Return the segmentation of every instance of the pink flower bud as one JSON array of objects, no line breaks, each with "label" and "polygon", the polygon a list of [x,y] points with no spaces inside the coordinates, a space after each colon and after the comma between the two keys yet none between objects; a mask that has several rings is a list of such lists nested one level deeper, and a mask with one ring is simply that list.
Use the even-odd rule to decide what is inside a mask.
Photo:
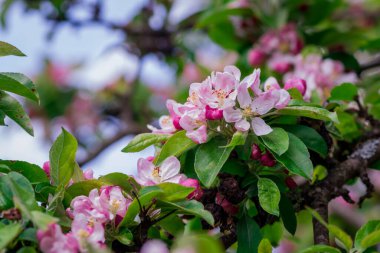
[{"label": "pink flower bud", "polygon": [[272,167],[276,164],[276,160],[273,158],[272,154],[268,151],[263,155],[261,156],[260,161],[263,166]]},{"label": "pink flower bud", "polygon": [[239,209],[237,205],[234,205],[227,200],[226,200],[224,196],[218,192],[216,196],[216,204],[220,205],[224,210],[227,213],[231,215],[235,215],[238,211]]},{"label": "pink flower bud", "polygon": [[180,118],[181,117],[177,116],[173,118],[172,121],[174,126],[177,130],[181,130],[183,129],[180,124],[179,121],[180,123]]},{"label": "pink flower bud", "polygon": [[303,79],[294,77],[294,78],[289,79],[285,82],[284,89],[287,90],[294,88],[295,88],[303,95],[305,94],[307,86],[306,85],[306,81]]},{"label": "pink flower bud", "polygon": [[203,192],[202,188],[201,188],[198,180],[190,178],[189,178],[179,183],[182,185],[188,187],[192,187],[196,189],[191,193],[189,194],[187,198],[190,199],[200,200],[203,194]]},{"label": "pink flower bud", "polygon": [[285,73],[290,70],[291,66],[292,65],[288,62],[277,62],[272,65],[273,70],[277,72],[282,74]]},{"label": "pink flower bud", "polygon": [[285,179],[285,183],[290,190],[291,188],[291,190],[296,188],[298,186],[296,182],[291,178],[293,177],[288,177]]},{"label": "pink flower bud", "polygon": [[262,50],[255,48],[254,48],[250,50],[248,54],[248,63],[252,66],[254,67],[259,66],[262,64],[265,59],[266,55],[265,54]]},{"label": "pink flower bud", "polygon": [[251,155],[251,159],[256,160],[260,160],[260,159],[262,155],[262,153],[258,145],[256,144],[255,143],[252,147]]},{"label": "pink flower bud", "polygon": [[153,156],[148,156],[146,159],[147,161],[152,162],[154,162],[152,161],[156,158]]},{"label": "pink flower bud", "polygon": [[50,163],[51,162],[47,161],[43,164],[43,169],[47,176],[50,177]]},{"label": "pink flower bud", "polygon": [[209,107],[211,106],[206,105],[206,110],[205,115],[206,119],[211,120],[219,120],[223,118],[223,110],[221,110],[214,108]]}]

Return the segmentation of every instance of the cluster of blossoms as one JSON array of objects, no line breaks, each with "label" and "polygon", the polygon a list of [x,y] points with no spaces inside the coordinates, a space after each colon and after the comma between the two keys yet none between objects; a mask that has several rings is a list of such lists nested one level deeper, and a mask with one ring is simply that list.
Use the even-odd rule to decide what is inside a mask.
[{"label": "cluster of blossoms", "polygon": [[125,215],[131,200],[124,196],[119,186],[106,186],[99,189],[92,189],[88,196],[79,196],[73,199],[71,203],[71,207],[67,209],[67,215],[73,219],[70,232],[66,234],[63,233],[59,225],[54,223],[49,225],[45,231],[39,230],[37,234],[41,251],[45,253],[50,253],[65,252],[69,253],[78,252],[87,252],[88,245],[99,248],[105,247],[105,227],[109,224],[117,225]]},{"label": "cluster of blossoms", "polygon": [[[155,133],[170,134],[183,129],[186,131],[186,135],[196,143],[205,143],[207,140],[207,134],[209,130],[220,132],[225,128],[233,128],[244,133],[251,129],[258,136],[269,134],[272,130],[270,126],[266,124],[263,117],[273,109],[281,109],[287,106],[290,100],[290,96],[286,89],[293,88],[300,88],[300,92],[303,93],[306,87],[300,86],[295,82],[302,83],[300,79],[293,79],[286,84],[283,89],[274,77],[269,77],[262,86],[260,82],[260,69],[255,69],[252,74],[240,80],[241,76],[240,70],[233,66],[226,66],[223,72],[214,72],[205,80],[201,83],[194,83],[190,85],[189,96],[186,103],[180,104],[172,100],[167,100],[167,107],[170,114],[159,119],[160,130],[152,126],[147,126]],[[212,129],[209,123],[211,121],[219,121],[217,129]]]},{"label": "cluster of blossoms", "polygon": [[353,72],[345,73],[344,65],[340,61],[336,61],[331,59],[323,59],[319,54],[312,54],[304,55],[300,53],[303,48],[303,44],[301,38],[297,33],[295,25],[289,24],[277,30],[271,30],[267,32],[260,38],[258,42],[248,53],[248,63],[254,67],[261,66],[266,63],[269,69],[284,75],[283,80],[285,83],[290,79],[294,77],[301,78],[307,82],[307,89],[305,99],[309,99],[313,90],[317,90],[322,96],[326,89],[330,89],[336,85],[346,82],[357,82],[357,75]]}]

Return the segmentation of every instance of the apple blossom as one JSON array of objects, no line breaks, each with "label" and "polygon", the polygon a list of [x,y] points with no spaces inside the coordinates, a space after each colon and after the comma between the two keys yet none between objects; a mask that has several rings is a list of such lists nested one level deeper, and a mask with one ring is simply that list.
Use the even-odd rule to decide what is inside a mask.
[{"label": "apple blossom", "polygon": [[169,156],[171,157],[166,158],[158,168],[152,162],[147,160],[148,159],[141,158],[138,160],[137,169],[137,175],[135,178],[137,182],[143,185],[148,186],[162,183],[166,182],[179,183],[186,178],[183,174],[180,174],[180,163],[178,159],[173,156]]},{"label": "apple blossom", "polygon": [[44,253],[75,253],[79,251],[79,246],[77,240],[70,234],[66,234],[68,235],[63,234],[61,228],[58,224],[53,223],[49,224],[46,230],[37,230],[37,237],[39,244],[40,250]]}]

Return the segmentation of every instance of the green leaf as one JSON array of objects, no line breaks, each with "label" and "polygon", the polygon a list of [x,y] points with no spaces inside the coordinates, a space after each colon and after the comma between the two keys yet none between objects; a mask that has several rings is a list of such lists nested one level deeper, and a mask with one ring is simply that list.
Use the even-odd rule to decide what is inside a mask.
[{"label": "green leaf", "polygon": [[273,154],[277,161],[284,165],[289,171],[293,173],[304,177],[308,179],[312,178],[313,169],[313,165],[310,159],[310,155],[305,145],[299,138],[292,134],[288,132],[289,138],[289,147],[287,151],[283,155],[279,156],[275,153]]},{"label": "green leaf", "polygon": [[170,202],[158,200],[157,206],[161,208],[163,212],[165,210],[166,211],[177,210],[177,213],[181,214],[185,214],[194,215],[203,219],[212,226],[214,225],[214,219],[211,213],[205,210],[203,204],[199,202],[194,200],[175,202]]},{"label": "green leaf", "polygon": [[[22,161],[2,160],[0,160],[0,165],[5,165],[11,171],[17,172],[21,174],[27,178],[31,184],[37,184],[43,182],[49,182],[49,180],[46,174],[42,169],[42,168],[37,165]],[[6,173],[5,171],[0,168],[0,172]]]},{"label": "green leaf", "polygon": [[173,183],[162,183],[158,185],[163,191],[163,195],[159,198],[170,202],[186,199],[187,196],[195,190],[193,187],[186,187],[179,184]]},{"label": "green leaf", "polygon": [[21,232],[22,228],[21,224],[17,223],[12,223],[1,227],[0,228],[0,250],[2,250],[6,248],[8,244],[9,244],[14,241],[17,236]]},{"label": "green leaf", "polygon": [[68,132],[62,128],[62,132],[55,141],[52,146],[49,153],[49,157],[51,169],[50,173],[53,185],[60,186],[58,185],[66,186],[70,180],[73,174],[75,165],[76,165],[75,156],[77,149],[78,144],[74,136],[73,136]]},{"label": "green leaf", "polygon": [[40,228],[38,229],[46,230],[49,224],[56,223],[60,220],[59,219],[48,214],[38,211],[32,211],[31,214],[31,219],[36,227]]},{"label": "green leaf", "polygon": [[218,138],[214,138],[207,143],[200,145],[196,153],[194,167],[197,174],[201,182],[207,187],[211,187],[215,180],[222,167],[227,160],[230,154],[234,147],[223,147],[223,144],[225,144],[225,140]]},{"label": "green leaf", "polygon": [[302,125],[287,125],[282,127],[287,131],[293,134],[303,141],[303,142],[307,147],[309,149],[315,152],[316,152],[323,157],[326,157],[328,152],[328,148],[326,143],[322,136],[314,129],[313,128]]},{"label": "green leaf", "polygon": [[262,237],[268,239],[270,242],[270,244],[276,247],[278,246],[282,238],[283,234],[283,227],[281,222],[276,222],[272,224],[266,224],[263,228],[262,226],[261,231]]},{"label": "green leaf", "polygon": [[5,115],[6,117],[5,113],[3,113],[0,109],[0,126],[5,126]]},{"label": "green leaf", "polygon": [[228,20],[230,16],[250,16],[252,15],[252,11],[248,8],[231,8],[227,6],[219,9],[211,9],[210,11],[206,12],[199,18],[196,27],[200,28],[224,21]]},{"label": "green leaf", "polygon": [[249,217],[253,217],[257,215],[258,213],[258,211],[255,204],[251,199],[247,199],[246,204],[245,202],[245,207],[248,215]]},{"label": "green leaf", "polygon": [[19,49],[12,45],[8,43],[1,41],[0,42],[0,57],[5,56],[11,55],[18,56],[24,56],[26,55],[19,50]]},{"label": "green leaf", "polygon": [[31,123],[29,116],[27,115],[22,106],[18,101],[10,96],[6,93],[2,91],[0,91],[0,111],[7,116],[13,120],[19,125],[28,133],[32,136],[34,135],[33,129]]},{"label": "green leaf", "polygon": [[258,252],[258,247],[260,242],[262,238],[260,231],[260,228],[253,218],[250,218],[245,212],[242,217],[238,220],[237,228],[238,246],[237,253],[254,253]]},{"label": "green leaf", "polygon": [[259,178],[258,183],[258,192],[259,202],[263,209],[267,212],[274,215],[279,216],[279,207],[280,199],[281,197],[280,192],[276,184],[271,180],[267,178]]},{"label": "green leaf", "polygon": [[18,237],[19,240],[32,242],[37,243],[38,243],[37,236],[36,238],[37,228],[27,228],[23,230]]},{"label": "green leaf", "polygon": [[224,253],[225,251],[220,243],[220,241],[214,237],[211,236],[206,234],[190,234],[179,238],[180,239],[176,240],[173,248],[173,252],[180,252],[182,248],[183,249],[189,249],[191,253],[192,252],[201,253]]},{"label": "green leaf", "polygon": [[115,237],[118,241],[125,245],[131,245],[133,242],[133,236],[132,232],[128,229],[127,228],[123,228],[121,229],[120,229]]},{"label": "green leaf", "polygon": [[29,78],[22,74],[18,73],[6,73],[2,72],[4,73],[0,73],[0,90],[2,90],[14,93],[27,98],[34,101],[38,103],[39,102],[39,98],[38,93],[34,84]]},{"label": "green leaf", "polygon": [[108,185],[113,185],[120,186],[125,192],[130,193],[134,188],[136,189],[140,189],[140,185],[136,182],[134,178],[127,175],[123,173],[116,172],[112,173],[99,177],[99,181],[100,181]]},{"label": "green leaf", "polygon": [[284,154],[287,150],[289,146],[289,137],[285,130],[281,128],[273,128],[272,132],[266,135],[260,137],[263,142],[265,146],[278,155],[280,155]]},{"label": "green leaf", "polygon": [[132,152],[138,152],[154,144],[169,140],[170,135],[166,134],[165,134],[144,133],[136,136],[131,140],[125,148],[121,151],[127,153]]},{"label": "green leaf", "polygon": [[290,234],[294,235],[296,231],[297,227],[297,220],[294,208],[292,203],[285,194],[281,194],[281,197],[279,205],[280,215],[285,228]]},{"label": "green leaf", "polygon": [[293,116],[306,117],[319,120],[328,121],[332,121],[336,123],[338,123],[338,119],[336,113],[337,112],[331,112],[325,109],[316,107],[308,106],[289,106],[291,107],[286,107],[280,110],[276,111],[277,114],[282,115],[289,115]]},{"label": "green leaf", "polygon": [[349,101],[353,101],[356,96],[357,96],[358,92],[358,87],[353,84],[349,83],[344,83],[340,85],[335,87],[331,90],[331,95],[329,99],[328,98],[329,101],[338,100]]},{"label": "green leaf", "polygon": [[[357,232],[355,238],[355,244],[354,242],[355,248],[360,248],[362,240],[367,236],[372,233],[380,230],[380,220],[371,220],[361,227]],[[364,250],[363,248],[362,250]]]},{"label": "green leaf", "polygon": [[338,249],[330,246],[324,245],[314,245],[300,251],[300,253],[340,253],[342,252]]},{"label": "green leaf", "polygon": [[320,181],[327,177],[328,173],[327,168],[321,165],[317,165],[314,170],[313,173],[312,179],[312,183],[310,184],[314,184],[316,181]]},{"label": "green leaf", "polygon": [[242,145],[244,145],[247,137],[247,132],[243,133],[243,132],[238,131],[234,133],[231,140],[229,144],[224,147],[234,147]]},{"label": "green leaf", "polygon": [[336,239],[342,243],[347,251],[348,251],[352,248],[353,244],[351,237],[348,234],[338,227],[334,225],[328,223],[327,228],[332,235],[335,236]]},{"label": "green leaf", "polygon": [[21,248],[15,253],[35,253],[37,252],[35,248],[30,246],[26,246],[26,247]]},{"label": "green leaf", "polygon": [[159,221],[157,224],[159,226],[163,229],[165,230],[173,236],[182,235],[184,231],[184,224],[181,218],[176,214],[173,214]]},{"label": "green leaf", "polygon": [[186,136],[186,132],[183,130],[176,133],[169,138],[162,148],[159,154],[156,158],[154,162],[157,166],[158,165],[170,156],[178,156],[182,154],[188,150],[194,148],[197,144],[190,139]]},{"label": "green leaf", "polygon": [[380,243],[380,229],[369,234],[362,239],[360,243],[360,247],[364,250],[372,246],[374,246]]},{"label": "green leaf", "polygon": [[151,204],[152,200],[156,198],[158,196],[163,193],[163,190],[157,186],[148,186],[143,188],[142,188],[138,194],[138,199],[136,198],[132,201],[127,210],[127,212],[123,219],[120,223],[118,227],[128,226],[128,225],[132,224],[136,216],[139,214],[140,210],[140,205],[143,207],[149,204]]},{"label": "green leaf", "polygon": [[265,238],[260,242],[260,243],[258,247],[258,253],[272,253],[272,246],[269,240]]}]

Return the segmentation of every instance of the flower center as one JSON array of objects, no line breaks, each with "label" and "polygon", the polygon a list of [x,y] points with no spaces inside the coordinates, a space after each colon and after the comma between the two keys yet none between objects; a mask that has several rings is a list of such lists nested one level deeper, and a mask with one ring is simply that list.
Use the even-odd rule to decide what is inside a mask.
[{"label": "flower center", "polygon": [[152,173],[152,175],[156,180],[160,180],[161,178],[160,173],[160,169],[161,168],[158,167],[154,168],[154,169]]},{"label": "flower center", "polygon": [[111,201],[111,205],[110,209],[111,213],[116,214],[120,206],[121,202],[118,200],[113,200]]},{"label": "flower center", "polygon": [[217,89],[219,90],[215,90],[212,92],[214,96],[216,96],[217,99],[219,104],[222,105],[223,105],[225,100],[229,94],[225,91],[221,89]]},{"label": "flower center", "polygon": [[88,231],[83,229],[80,229],[77,234],[80,238],[86,238],[90,236],[88,235],[90,235]]},{"label": "flower center", "polygon": [[249,107],[245,108],[242,112],[243,116],[246,118],[254,116],[254,112],[253,114],[251,107]]}]

